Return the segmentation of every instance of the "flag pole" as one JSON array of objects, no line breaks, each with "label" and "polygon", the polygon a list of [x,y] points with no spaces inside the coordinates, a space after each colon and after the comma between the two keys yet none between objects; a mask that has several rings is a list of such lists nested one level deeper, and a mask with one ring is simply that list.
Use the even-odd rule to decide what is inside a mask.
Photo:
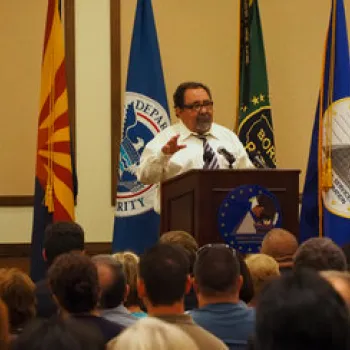
[{"label": "flag pole", "polygon": [[236,96],[236,108],[237,112],[236,117],[236,123],[235,128],[236,134],[238,131],[239,123],[240,103],[240,84],[241,64],[241,20],[242,2],[243,0],[239,0],[238,7],[238,21],[237,19],[238,27],[238,47],[237,54],[238,58],[237,61],[237,65]]}]

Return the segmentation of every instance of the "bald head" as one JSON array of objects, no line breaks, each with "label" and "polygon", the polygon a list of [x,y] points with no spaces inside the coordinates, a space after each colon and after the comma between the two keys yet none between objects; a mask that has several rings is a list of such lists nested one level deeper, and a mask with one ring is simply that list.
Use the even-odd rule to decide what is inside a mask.
[{"label": "bald head", "polygon": [[125,298],[127,293],[127,289],[125,275],[123,270],[123,266],[110,255],[106,254],[99,255],[95,255],[92,259],[97,269],[99,284],[101,290],[100,303],[100,307],[103,309],[109,309],[114,308],[122,304]]},{"label": "bald head", "polygon": [[293,262],[293,256],[298,248],[298,243],[295,236],[287,230],[280,228],[274,228],[267,233],[264,238],[262,244],[261,249],[261,253],[268,255],[274,258],[278,262],[280,267],[292,266]]}]

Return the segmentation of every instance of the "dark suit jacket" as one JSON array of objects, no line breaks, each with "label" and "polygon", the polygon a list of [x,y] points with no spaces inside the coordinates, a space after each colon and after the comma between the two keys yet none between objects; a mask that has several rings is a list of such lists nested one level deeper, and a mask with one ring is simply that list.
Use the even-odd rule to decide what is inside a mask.
[{"label": "dark suit jacket", "polygon": [[42,280],[41,280],[36,283],[36,291],[35,291],[37,302],[37,317],[42,318],[49,318],[52,316],[57,314],[57,307],[53,300],[51,292],[49,288],[48,283],[46,279]]},{"label": "dark suit jacket", "polygon": [[111,339],[112,339],[120,334],[123,329],[126,328],[121,325],[98,316],[87,314],[74,314],[73,317],[83,322],[88,325],[93,327],[99,331],[103,337],[106,345]]}]

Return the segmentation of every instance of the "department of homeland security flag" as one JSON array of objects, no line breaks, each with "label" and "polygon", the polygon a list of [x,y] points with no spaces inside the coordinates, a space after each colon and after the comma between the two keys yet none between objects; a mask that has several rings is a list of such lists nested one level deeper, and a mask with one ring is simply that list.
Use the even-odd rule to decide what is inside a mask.
[{"label": "department of homeland security flag", "polygon": [[239,87],[239,103],[237,132],[238,136],[245,147],[251,159],[256,167],[263,167],[276,168],[276,159],[271,111],[269,97],[268,82],[263,38],[258,5],[258,0],[240,0],[240,16],[241,20],[240,35]]},{"label": "department of homeland security flag", "polygon": [[318,104],[313,130],[309,159],[302,200],[302,206],[300,222],[300,241],[316,236],[325,236],[330,238],[340,245],[350,242],[350,69],[349,52],[346,21],[343,0],[333,0],[328,32],[326,41],[323,72]]},{"label": "department of homeland security flag", "polygon": [[137,5],[129,61],[124,110],[124,118],[122,126],[122,139],[120,147],[120,155],[113,242],[113,251],[131,250],[139,254],[158,240],[160,219],[153,209],[156,185],[145,185],[137,181],[136,174],[136,169],[145,146],[155,135],[170,124],[164,81],[151,0],[138,0]]},{"label": "department of homeland security flag", "polygon": [[68,102],[65,63],[65,56],[63,34],[63,29],[60,17],[58,0],[48,0],[47,14],[42,61],[41,81],[40,110],[38,126],[35,186],[33,223],[31,253],[31,276],[34,281],[44,278],[46,267],[42,257],[42,246],[44,238],[44,230],[48,224],[58,221],[74,221],[74,198],[76,194],[76,179],[72,159],[71,137],[68,113]]}]

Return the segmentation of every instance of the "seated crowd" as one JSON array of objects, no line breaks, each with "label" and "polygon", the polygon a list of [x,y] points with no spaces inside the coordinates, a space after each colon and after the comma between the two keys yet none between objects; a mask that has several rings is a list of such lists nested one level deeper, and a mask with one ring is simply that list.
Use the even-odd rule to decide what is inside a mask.
[{"label": "seated crowd", "polygon": [[77,223],[59,222],[48,227],[45,233],[43,255],[48,267],[46,278],[34,284],[25,273],[15,268],[0,269],[0,349],[57,350],[97,350],[101,349],[116,350],[203,350],[229,349],[280,350],[350,350],[350,275],[348,271],[347,253],[328,238],[312,238],[299,246],[293,234],[283,229],[274,229],[267,233],[262,244],[261,253],[244,257],[236,250],[224,244],[210,244],[200,247],[191,235],[182,231],[172,231],[161,236],[159,243],[145,251],[140,257],[131,252],[90,256],[84,254],[84,231]]}]

